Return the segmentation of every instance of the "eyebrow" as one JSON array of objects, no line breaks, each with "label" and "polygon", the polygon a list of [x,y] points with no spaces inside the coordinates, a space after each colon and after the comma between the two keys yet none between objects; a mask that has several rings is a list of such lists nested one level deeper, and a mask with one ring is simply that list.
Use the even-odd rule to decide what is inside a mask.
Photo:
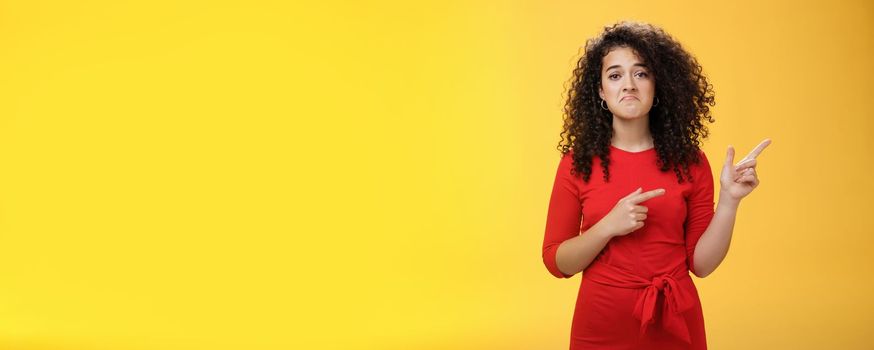
[{"label": "eyebrow", "polygon": [[[646,68],[648,68],[649,67],[645,64],[641,63],[635,63],[635,64],[631,66],[638,66]],[[604,70],[606,71],[608,71],[611,69],[618,68],[622,67],[619,65],[613,65]]]}]

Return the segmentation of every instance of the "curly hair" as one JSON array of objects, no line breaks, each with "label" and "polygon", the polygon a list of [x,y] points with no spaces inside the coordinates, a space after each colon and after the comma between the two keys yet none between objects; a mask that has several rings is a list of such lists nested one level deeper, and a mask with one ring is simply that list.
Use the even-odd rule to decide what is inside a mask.
[{"label": "curly hair", "polygon": [[613,48],[624,47],[632,49],[650,69],[654,76],[656,97],[660,102],[649,110],[649,125],[658,159],[658,165],[661,171],[674,170],[680,184],[685,178],[691,181],[689,165],[700,161],[698,153],[701,140],[707,138],[708,130],[703,121],[715,122],[708,107],[716,105],[713,90],[696,59],[668,34],[658,27],[650,24],[630,21],[623,21],[604,28],[604,32],[586,42],[585,51],[573,71],[564,108],[564,123],[558,148],[563,156],[573,150],[574,173],[581,173],[585,182],[589,182],[592,171],[593,156],[599,156],[602,165],[604,180],[609,182],[609,148],[613,132],[611,111],[600,108],[598,91],[601,83],[601,72],[603,59]]}]

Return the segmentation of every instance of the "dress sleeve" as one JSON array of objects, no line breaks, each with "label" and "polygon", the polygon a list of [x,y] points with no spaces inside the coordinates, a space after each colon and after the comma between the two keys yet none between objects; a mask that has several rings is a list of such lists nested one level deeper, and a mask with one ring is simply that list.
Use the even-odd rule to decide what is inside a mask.
[{"label": "dress sleeve", "polygon": [[557,249],[562,242],[579,235],[582,214],[578,187],[571,172],[573,165],[572,153],[570,152],[564,155],[559,163],[553,186],[549,203],[542,252],[543,261],[548,271],[557,278],[569,278],[574,275],[566,275],[558,269],[556,258]]},{"label": "dress sleeve", "polygon": [[697,243],[700,238],[709,225],[714,215],[714,181],[709,162],[704,152],[699,150],[699,155],[701,160],[699,164],[691,165],[692,169],[690,169],[693,177],[692,190],[687,200],[687,211],[686,220],[684,224],[687,262],[690,271],[697,275],[694,269],[694,251]]}]

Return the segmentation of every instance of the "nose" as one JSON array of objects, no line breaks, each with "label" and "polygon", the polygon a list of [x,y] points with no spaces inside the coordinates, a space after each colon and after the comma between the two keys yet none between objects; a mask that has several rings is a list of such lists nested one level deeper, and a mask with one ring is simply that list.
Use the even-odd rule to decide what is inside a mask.
[{"label": "nose", "polygon": [[623,79],[623,83],[622,88],[623,92],[632,91],[636,90],[636,86],[634,80],[631,76],[630,74]]}]

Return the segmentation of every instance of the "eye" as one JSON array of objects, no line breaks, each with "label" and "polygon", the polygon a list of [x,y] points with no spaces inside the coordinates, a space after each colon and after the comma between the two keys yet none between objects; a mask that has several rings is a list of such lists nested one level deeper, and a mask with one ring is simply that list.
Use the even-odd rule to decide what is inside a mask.
[{"label": "eye", "polygon": [[615,77],[617,77],[617,79],[619,75],[615,73],[611,74],[607,77],[610,79],[615,80],[614,76]]},{"label": "eye", "polygon": [[648,73],[644,72],[640,71],[642,72],[638,72],[638,76],[647,77],[648,77]]}]

